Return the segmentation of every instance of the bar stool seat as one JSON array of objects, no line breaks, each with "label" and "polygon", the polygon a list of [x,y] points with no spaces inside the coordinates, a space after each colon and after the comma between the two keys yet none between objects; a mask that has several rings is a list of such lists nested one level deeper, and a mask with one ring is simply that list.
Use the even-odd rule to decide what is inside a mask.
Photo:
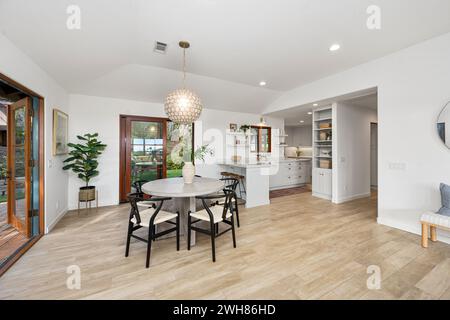
[{"label": "bar stool seat", "polygon": [[226,172],[221,172],[222,178],[233,178],[238,180],[239,184],[238,183],[239,193],[239,198],[244,202],[245,202],[242,197],[243,194],[246,194],[245,181],[245,176],[238,174],[230,172],[228,172],[224,171]]}]

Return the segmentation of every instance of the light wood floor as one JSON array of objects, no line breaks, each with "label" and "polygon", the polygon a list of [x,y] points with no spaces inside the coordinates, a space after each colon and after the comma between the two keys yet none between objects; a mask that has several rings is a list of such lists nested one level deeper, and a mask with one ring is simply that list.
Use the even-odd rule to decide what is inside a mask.
[{"label": "light wood floor", "polygon": [[4,261],[5,261],[13,254],[18,250],[26,243],[27,243],[29,239],[17,231],[16,229],[9,225],[0,226],[0,267]]},{"label": "light wood floor", "polygon": [[[127,205],[106,208],[79,216],[75,213],[68,214],[49,235],[45,236],[18,261],[0,280],[0,299],[26,298],[59,299],[70,298],[206,299],[413,299],[450,299],[450,246],[442,243],[432,243],[428,249],[421,249],[419,236],[376,224],[375,197],[338,205],[311,197],[310,192],[272,200],[273,205],[241,211],[241,228],[237,231],[238,247],[233,250],[230,233],[217,240],[217,263],[211,263],[209,240],[206,236],[200,235],[196,246],[190,251],[176,251],[174,238],[158,241],[154,247],[150,269],[145,269],[145,243],[132,242],[130,257],[124,258],[124,250],[128,211]],[[66,289],[66,267],[75,264],[81,268],[81,290]],[[368,290],[366,285],[368,265],[378,265],[381,269],[382,281],[380,290]]]}]

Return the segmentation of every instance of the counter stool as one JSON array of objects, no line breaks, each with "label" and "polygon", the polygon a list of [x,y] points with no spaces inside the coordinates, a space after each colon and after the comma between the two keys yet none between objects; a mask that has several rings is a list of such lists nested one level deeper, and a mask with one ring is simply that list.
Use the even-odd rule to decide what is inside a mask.
[{"label": "counter stool", "polygon": [[243,201],[242,194],[246,194],[245,181],[245,176],[234,173],[228,172],[221,172],[222,179],[223,178],[233,178],[238,180],[239,182],[238,186],[239,190],[239,198]]}]

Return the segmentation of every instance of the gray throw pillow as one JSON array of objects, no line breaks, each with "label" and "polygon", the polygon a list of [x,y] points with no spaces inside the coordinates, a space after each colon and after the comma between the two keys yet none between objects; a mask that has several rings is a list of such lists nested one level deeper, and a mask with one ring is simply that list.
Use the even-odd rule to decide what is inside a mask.
[{"label": "gray throw pillow", "polygon": [[438,213],[443,215],[450,216],[450,186],[443,183],[441,183],[440,186],[441,197],[442,207],[438,212]]}]

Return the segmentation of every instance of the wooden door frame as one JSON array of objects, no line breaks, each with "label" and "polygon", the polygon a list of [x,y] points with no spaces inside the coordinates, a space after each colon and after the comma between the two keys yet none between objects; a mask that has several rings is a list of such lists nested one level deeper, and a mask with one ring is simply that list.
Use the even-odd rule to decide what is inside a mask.
[{"label": "wooden door frame", "polygon": [[260,152],[261,136],[261,129],[268,129],[268,141],[269,149],[267,152],[267,153],[271,153],[272,151],[272,141],[271,137],[272,127],[268,126],[265,126],[253,125],[249,128],[258,129],[257,140],[257,151],[255,152],[259,153]]},{"label": "wooden door frame", "polygon": [[130,160],[127,156],[127,148],[131,146],[130,141],[126,141],[127,134],[131,128],[130,129],[130,124],[132,121],[153,122],[158,122],[162,123],[163,149],[163,178],[166,178],[167,165],[166,161],[167,157],[167,122],[170,121],[168,118],[156,117],[141,116],[129,115],[124,115],[120,114],[120,130],[119,145],[120,153],[119,157],[120,161],[119,176],[119,202],[125,202],[126,200],[127,189],[128,179],[127,179],[131,174],[130,170],[131,166]]},{"label": "wooden door frame", "polygon": [[30,248],[42,237],[45,231],[45,148],[45,135],[44,120],[45,110],[44,97],[41,95],[20,84],[20,83],[5,75],[0,72],[0,80],[13,87],[32,97],[36,97],[39,101],[39,133],[38,131],[39,141],[37,164],[39,168],[39,234],[33,237],[10,258],[0,268],[0,277],[10,267]]},{"label": "wooden door frame", "polygon": [[[31,188],[30,184],[31,178],[31,169],[30,164],[31,154],[32,132],[31,132],[32,98],[26,97],[13,104],[26,100],[25,108],[24,123],[26,133],[24,139],[24,153],[25,203],[25,220],[22,226],[22,221],[16,218],[17,213],[15,192],[16,188],[15,164],[16,164],[15,158],[16,144],[15,137],[16,133],[15,129],[14,110],[8,106],[7,127],[8,138],[7,141],[7,166],[9,173],[7,192],[7,206],[8,224],[10,224],[19,231],[22,232],[26,230],[25,235],[27,238],[31,238],[31,218],[29,214],[31,206]],[[23,105],[19,105],[20,109]]]}]

